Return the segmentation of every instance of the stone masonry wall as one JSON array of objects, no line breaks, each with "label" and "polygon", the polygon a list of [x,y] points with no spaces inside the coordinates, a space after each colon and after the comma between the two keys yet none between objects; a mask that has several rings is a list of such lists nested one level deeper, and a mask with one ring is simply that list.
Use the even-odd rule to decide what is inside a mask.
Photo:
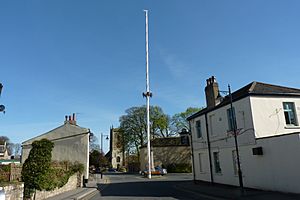
[{"label": "stone masonry wall", "polygon": [[52,191],[37,191],[36,194],[36,199],[42,200],[59,194],[62,193],[72,190],[77,188],[77,183],[78,185],[77,179],[77,174],[76,174],[72,176],[71,176],[68,181],[67,184],[60,188],[58,188]]},{"label": "stone masonry wall", "polygon": [[[168,146],[166,147],[152,147],[153,154],[154,166],[161,165],[163,165],[162,164],[166,166],[170,164],[179,164],[184,163],[191,164],[191,154],[190,147],[188,146]],[[140,148],[140,164],[141,170],[145,169],[148,162],[147,161],[147,149],[147,147]]]},{"label": "stone masonry wall", "polygon": [[[7,186],[1,187],[0,188],[1,191],[5,190],[4,191],[5,195],[5,200],[23,200],[23,196],[24,184],[22,183],[18,184],[12,184]],[[4,195],[2,192],[1,195],[3,194]]]}]

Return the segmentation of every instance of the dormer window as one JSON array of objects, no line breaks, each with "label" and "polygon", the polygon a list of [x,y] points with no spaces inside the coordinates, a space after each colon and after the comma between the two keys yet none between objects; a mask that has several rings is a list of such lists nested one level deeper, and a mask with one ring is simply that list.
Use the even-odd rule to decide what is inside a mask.
[{"label": "dormer window", "polygon": [[283,102],[284,115],[285,117],[286,125],[298,126],[298,124],[296,116],[295,106],[293,102]]}]

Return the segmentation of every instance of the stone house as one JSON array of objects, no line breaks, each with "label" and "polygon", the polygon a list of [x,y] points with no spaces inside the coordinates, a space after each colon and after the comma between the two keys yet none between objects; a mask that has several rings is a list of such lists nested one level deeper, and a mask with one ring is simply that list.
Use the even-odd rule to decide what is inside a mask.
[{"label": "stone house", "polygon": [[48,132],[30,139],[22,143],[22,157],[21,162],[24,163],[27,158],[32,147],[32,143],[37,140],[46,139],[50,140],[54,143],[54,147],[52,151],[52,160],[59,161],[68,161],[73,162],[78,161],[84,165],[84,172],[83,174],[85,182],[87,182],[89,175],[89,141],[91,133],[90,129],[81,127],[77,125],[74,113],[73,116],[66,116],[65,119],[64,124]]},{"label": "stone house", "polygon": [[0,140],[0,159],[6,160],[11,158],[10,157],[8,153],[7,144],[5,140]]}]

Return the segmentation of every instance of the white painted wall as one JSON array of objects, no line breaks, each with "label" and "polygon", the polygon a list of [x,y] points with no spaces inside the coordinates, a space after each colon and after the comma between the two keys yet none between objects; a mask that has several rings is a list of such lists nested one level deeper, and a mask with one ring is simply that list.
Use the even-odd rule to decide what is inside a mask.
[{"label": "white painted wall", "polygon": [[249,187],[258,188],[268,190],[281,191],[285,192],[300,193],[300,183],[299,185],[300,175],[299,171],[300,167],[300,159],[299,155],[300,149],[300,134],[293,134],[291,135],[284,135],[279,137],[275,137],[257,140],[257,146],[262,146],[264,154],[260,156],[256,155],[252,155],[250,149],[243,152],[244,162],[245,185]]},{"label": "white painted wall", "polygon": [[[220,148],[225,149],[231,153],[232,149],[234,149],[234,137],[229,131],[227,115],[227,111],[230,107],[230,105],[226,105],[226,106],[212,111],[207,114],[207,119],[211,148],[212,152],[219,151]],[[210,176],[209,163],[204,163],[204,172],[199,172],[199,159],[198,157],[199,153],[203,154],[204,158],[203,160],[207,162],[209,161],[207,146],[207,140],[206,125],[205,116],[203,115],[191,120],[191,126],[193,141],[194,158],[195,164],[196,179],[210,181]],[[238,140],[240,145],[246,145],[255,144],[255,140],[254,136],[253,129],[252,117],[250,107],[250,98],[248,97],[232,103],[235,110],[237,122],[237,128],[240,129],[240,135],[238,136]],[[202,138],[197,138],[196,127],[196,121],[201,120]],[[218,174],[213,178],[217,180],[216,181],[220,180],[223,184],[227,180],[228,182],[231,178],[224,180],[219,178]],[[222,155],[219,159],[223,159]]]},{"label": "white painted wall", "polygon": [[251,106],[254,124],[255,124],[255,134],[257,138],[285,134],[296,132],[300,132],[300,126],[287,126],[285,123],[285,119],[283,109],[283,102],[294,102],[297,114],[298,122],[300,122],[300,98],[284,97],[251,97]]},{"label": "white painted wall", "polygon": [[[300,166],[300,159],[299,155],[300,149],[300,134],[288,134],[300,131],[299,127],[287,127],[285,124],[282,102],[295,102],[298,120],[300,117],[300,100],[293,98],[247,97],[233,103],[236,112],[237,122],[237,128],[242,130],[238,136],[238,140],[241,164],[243,175],[244,186],[246,187],[286,192],[300,193],[300,183],[299,185],[300,176],[299,172]],[[234,172],[234,165],[232,153],[235,149],[234,141],[234,137],[227,135],[228,126],[227,117],[227,110],[230,105],[222,107],[207,114],[208,124],[210,134],[214,183],[219,183],[239,186],[238,176]],[[196,180],[210,181],[209,161],[208,154],[205,121],[204,115],[190,121],[193,140],[195,175]],[[216,174],[214,170],[214,165],[213,152],[219,152],[220,156],[220,162],[222,173]],[[203,138],[197,138],[195,126],[197,120],[201,120]],[[264,155],[253,155],[252,148],[262,146]],[[200,169],[199,152],[201,155],[202,161],[202,172]],[[279,137],[261,138],[267,136],[277,136]],[[213,120],[210,121],[209,116],[213,116]],[[214,126],[209,126],[211,121]]]}]

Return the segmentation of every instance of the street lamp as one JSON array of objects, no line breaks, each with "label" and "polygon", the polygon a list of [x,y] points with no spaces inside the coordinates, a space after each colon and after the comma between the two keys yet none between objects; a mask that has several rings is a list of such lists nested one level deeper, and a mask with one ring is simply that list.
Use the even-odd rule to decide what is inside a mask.
[{"label": "street lamp", "polygon": [[101,143],[101,150],[100,148],[102,154],[103,152],[103,137],[106,137],[105,140],[109,140],[109,139],[108,135],[103,135],[105,134],[100,133]]},{"label": "street lamp", "polygon": [[[239,151],[237,137],[237,130],[236,119],[233,110],[233,102],[231,90],[229,83],[228,86],[228,91],[218,91],[224,93],[229,94],[230,102],[230,106],[231,112],[230,112],[232,120],[233,131],[235,144],[235,147],[237,159],[238,171],[239,183],[240,187],[242,190],[243,192],[243,181],[241,168],[240,163]],[[220,94],[217,96],[220,97]]]},{"label": "street lamp", "polygon": [[[5,106],[4,105],[0,105],[0,112],[6,113],[5,112]],[[0,83],[0,98],[1,96],[1,95],[3,87],[2,83]]]}]

